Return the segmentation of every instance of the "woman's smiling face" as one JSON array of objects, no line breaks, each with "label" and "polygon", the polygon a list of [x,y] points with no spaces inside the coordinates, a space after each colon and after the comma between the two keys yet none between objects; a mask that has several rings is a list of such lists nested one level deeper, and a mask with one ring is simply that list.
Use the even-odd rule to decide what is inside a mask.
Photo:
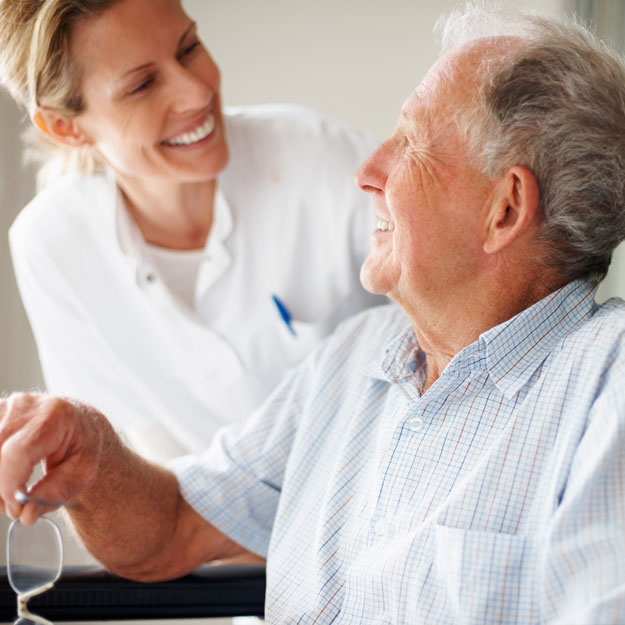
[{"label": "woman's smiling face", "polygon": [[82,92],[85,108],[74,120],[85,139],[121,178],[170,180],[174,182],[195,182],[214,179],[226,165],[228,157],[220,99],[220,72],[197,36],[195,24],[184,12],[178,0],[122,0],[96,18],[77,24],[72,35],[71,49],[82,70]]}]

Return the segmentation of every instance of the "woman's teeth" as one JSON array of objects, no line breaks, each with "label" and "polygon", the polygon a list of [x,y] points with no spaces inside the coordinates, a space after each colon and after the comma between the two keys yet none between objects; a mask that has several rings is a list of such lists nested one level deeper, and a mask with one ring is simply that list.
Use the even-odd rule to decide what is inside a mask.
[{"label": "woman's teeth", "polygon": [[394,227],[394,223],[379,219],[377,223],[377,229],[381,231],[393,231],[395,226]]},{"label": "woman's teeth", "polygon": [[167,145],[177,146],[182,145],[190,145],[206,138],[215,129],[215,117],[211,113],[203,124],[192,131],[177,136],[171,139],[162,142]]}]

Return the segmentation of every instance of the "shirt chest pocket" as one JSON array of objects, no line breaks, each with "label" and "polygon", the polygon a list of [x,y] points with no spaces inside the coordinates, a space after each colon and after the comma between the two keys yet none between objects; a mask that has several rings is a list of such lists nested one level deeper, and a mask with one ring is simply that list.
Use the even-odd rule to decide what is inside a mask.
[{"label": "shirt chest pocket", "polygon": [[535,539],[516,535],[460,529],[437,525],[435,529],[435,570],[440,583],[447,595],[447,603],[453,612],[452,622],[464,625],[482,625],[486,623],[510,624],[515,623],[534,623],[538,621],[537,589],[538,580],[537,561],[538,550]]}]

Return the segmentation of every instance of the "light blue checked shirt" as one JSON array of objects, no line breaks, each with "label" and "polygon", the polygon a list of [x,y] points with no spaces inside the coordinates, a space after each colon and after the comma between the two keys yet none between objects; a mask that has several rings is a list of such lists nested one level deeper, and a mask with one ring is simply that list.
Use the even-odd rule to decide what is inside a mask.
[{"label": "light blue checked shirt", "polygon": [[184,496],[199,513],[245,547],[268,556],[267,621],[271,624],[425,624],[625,624],[625,303],[614,300],[596,307],[592,287],[578,280],[502,324],[492,328],[454,357],[438,380],[421,396],[425,360],[405,315],[395,306],[369,311],[346,322],[313,356],[289,375],[261,410],[240,431],[224,430],[204,457],[179,459],[175,466]]}]

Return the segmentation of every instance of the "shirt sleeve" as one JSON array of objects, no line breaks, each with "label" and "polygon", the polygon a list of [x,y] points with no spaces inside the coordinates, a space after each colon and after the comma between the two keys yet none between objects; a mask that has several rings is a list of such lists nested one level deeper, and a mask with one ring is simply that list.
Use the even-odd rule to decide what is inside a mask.
[{"label": "shirt sleeve", "polygon": [[278,508],[284,478],[297,429],[312,391],[309,381],[314,377],[314,354],[299,366],[289,372],[274,392],[246,423],[226,427],[217,433],[207,451],[199,456],[187,456],[172,461],[168,466],[177,475],[182,495],[197,512],[224,533],[250,551],[266,557],[274,519]]},{"label": "shirt sleeve", "polygon": [[542,602],[543,622],[561,625],[622,624],[625,620],[625,394],[622,383],[616,379],[623,370],[623,358],[619,364],[611,367],[612,379],[607,379],[603,390],[594,404],[587,428],[579,442],[564,491],[546,539],[540,583]]},{"label": "shirt sleeve", "polygon": [[[135,431],[141,433],[141,439],[149,438],[149,416],[154,400],[130,371],[121,371],[119,359],[115,358],[107,342],[95,333],[92,321],[83,311],[83,304],[55,261],[47,255],[44,245],[39,245],[37,237],[30,236],[29,223],[11,227],[9,239],[14,270],[21,298],[36,342],[46,390],[55,394],[73,397],[86,401],[104,413],[125,438],[135,446],[137,436],[132,435]],[[169,437],[168,444],[170,448],[169,457],[188,452]]]},{"label": "shirt sleeve", "polygon": [[44,248],[35,237],[32,241],[27,228],[20,224],[11,228],[9,237],[13,266],[18,287],[37,345],[46,386],[50,391],[75,396],[81,385],[78,378],[89,379],[96,371],[87,371],[96,363],[107,360],[105,354],[95,353],[93,359],[84,359],[85,345],[94,343],[88,324],[81,314],[81,306],[67,286],[53,259],[47,257]]}]

